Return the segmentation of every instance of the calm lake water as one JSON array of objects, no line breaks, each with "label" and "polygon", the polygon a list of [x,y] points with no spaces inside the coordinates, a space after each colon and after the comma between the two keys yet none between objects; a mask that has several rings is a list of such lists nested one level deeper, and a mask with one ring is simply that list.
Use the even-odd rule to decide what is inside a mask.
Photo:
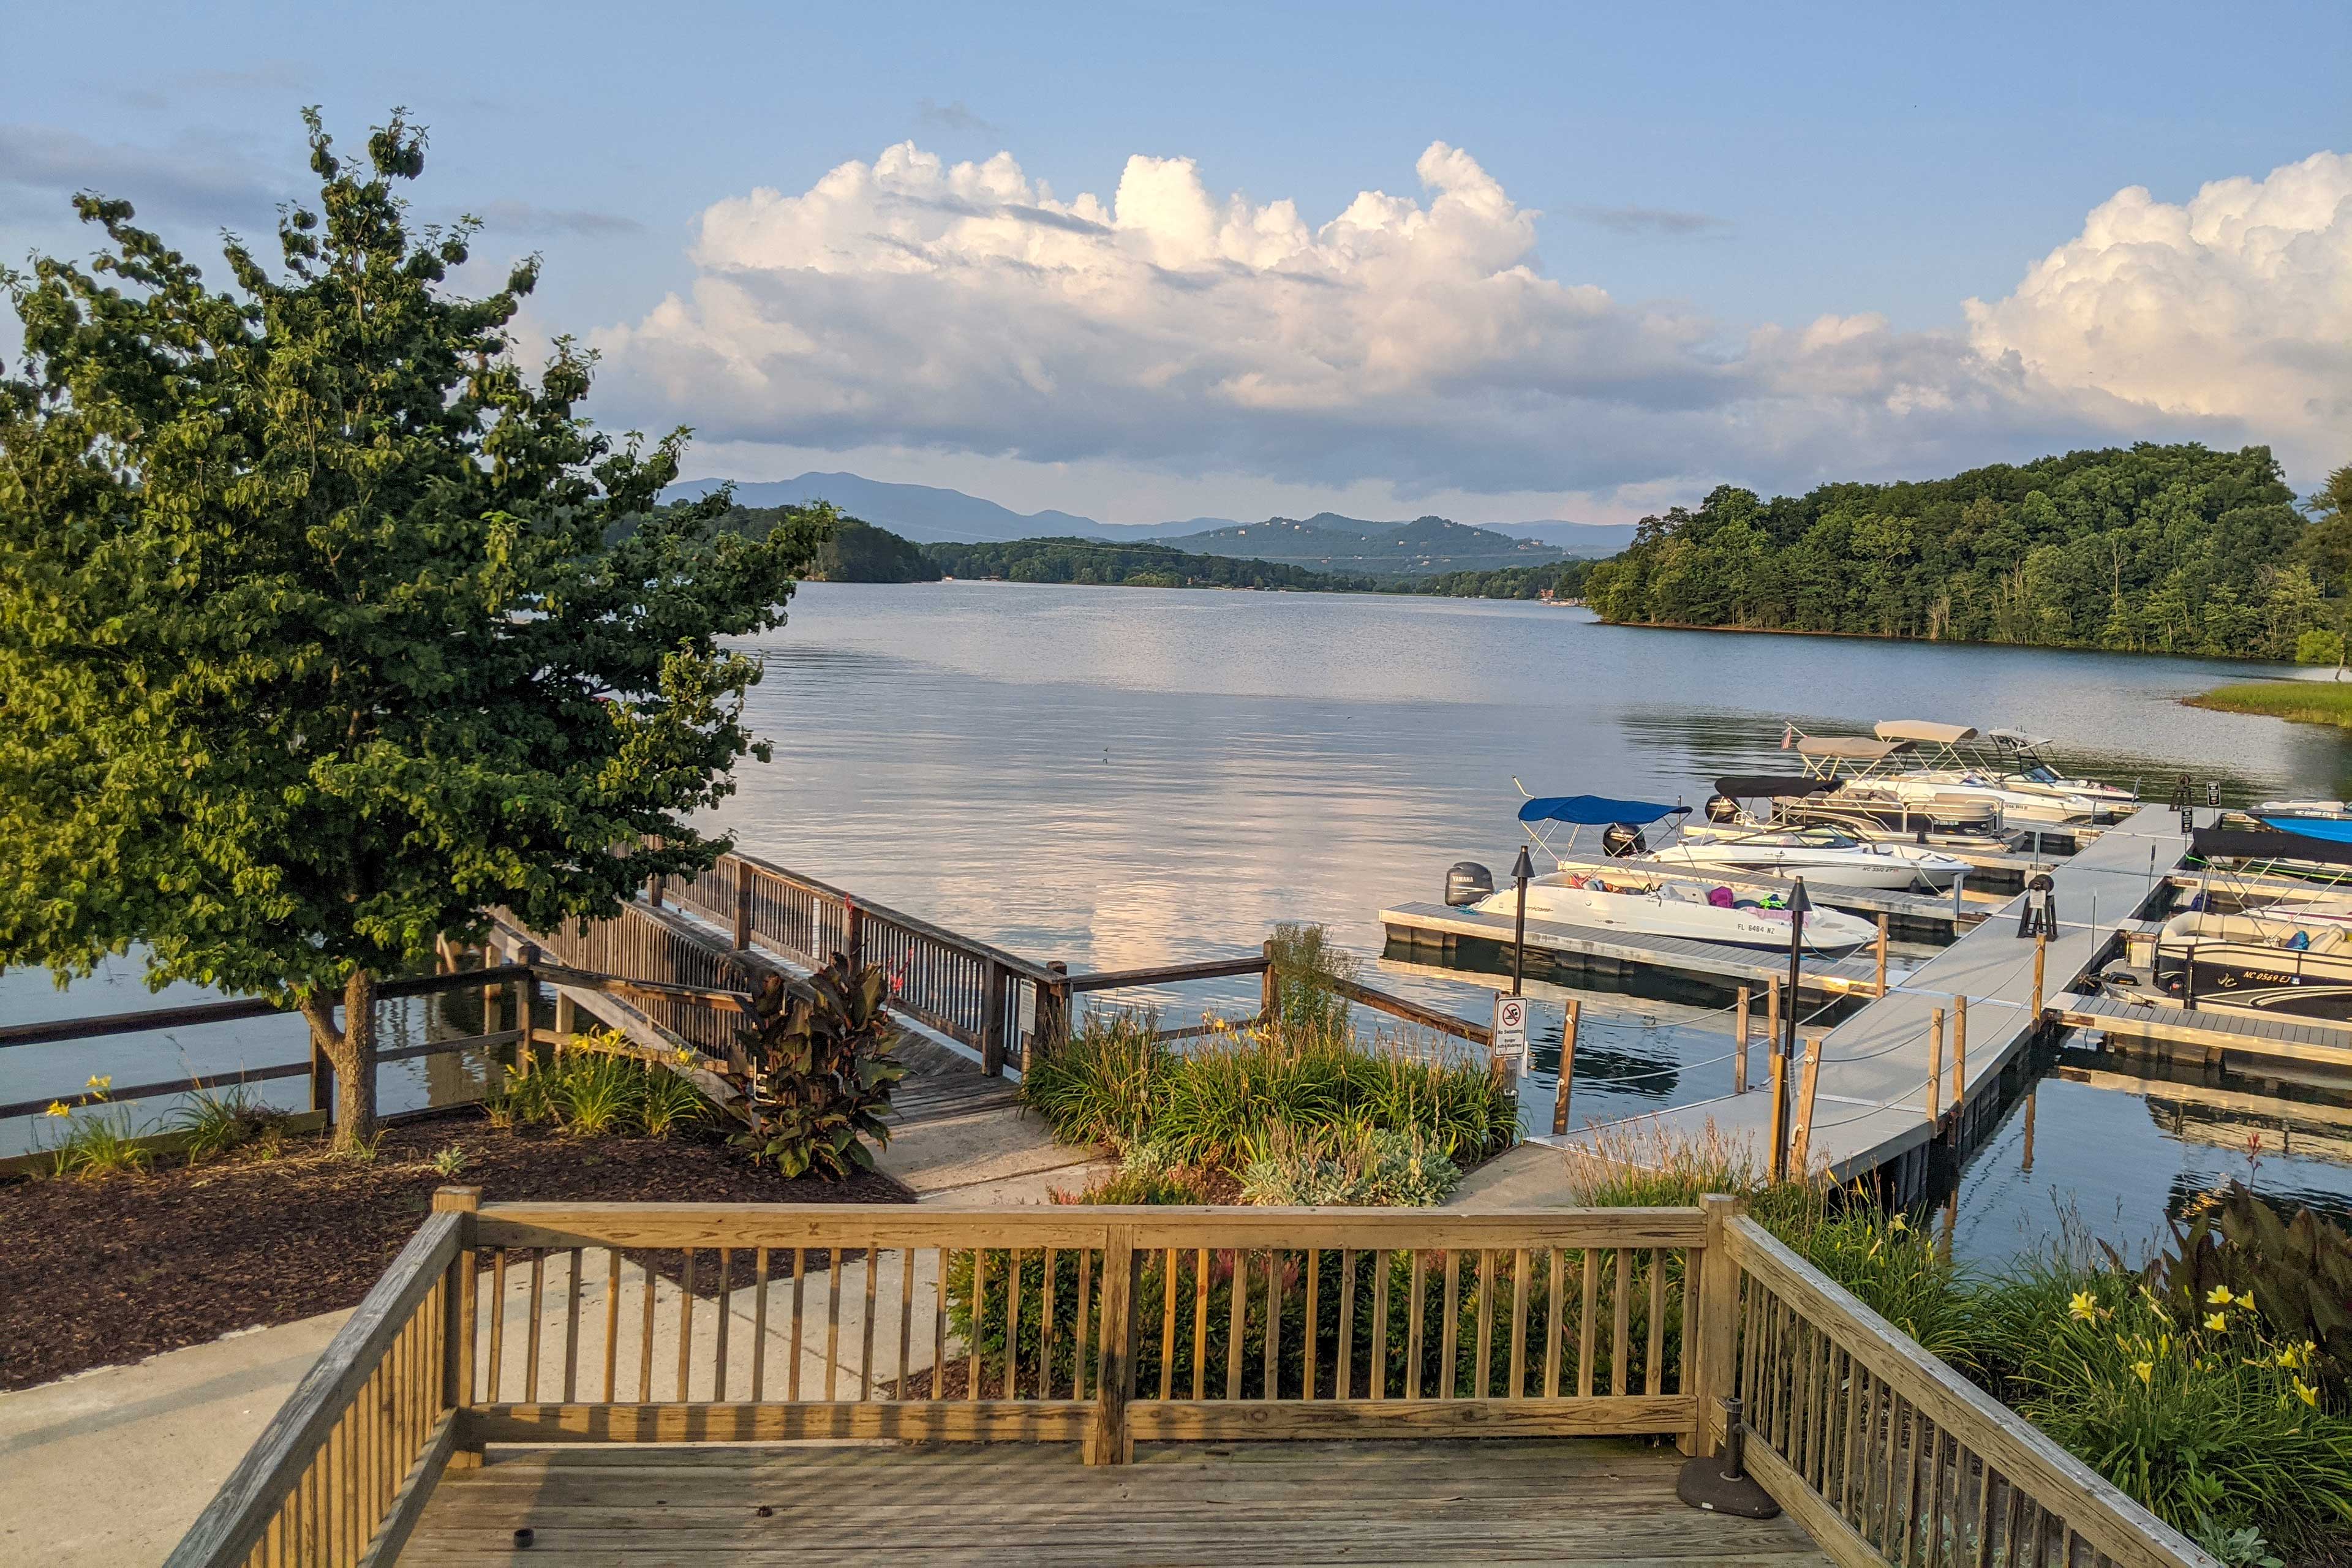
[{"label": "calm lake water", "polygon": [[[747,767],[718,816],[749,850],[950,928],[1083,971],[1221,955],[1253,948],[1279,920],[1322,921],[1391,989],[1483,1017],[1488,991],[1444,973],[1381,961],[1380,907],[1436,897],[1448,864],[1471,858],[1503,872],[1515,851],[1516,776],[1533,793],[1594,793],[1699,804],[1719,773],[1781,770],[1781,726],[1861,732],[1884,717],[2002,725],[2063,738],[2065,763],[2167,792],[2178,773],[2221,780],[2231,801],[2352,790],[2352,750],[2332,731],[2183,708],[2178,698],[2261,669],[2209,661],[1600,626],[1585,611],[1510,602],[951,583],[804,587],[785,629],[752,644],[769,663],[751,709],[776,759]],[[2040,1244],[2068,1213],[2099,1234],[2136,1242],[2154,1233],[2173,1196],[2245,1168],[2246,1129],[2206,1107],[2188,1119],[2134,1092],[2053,1079],[2039,1091],[2036,1160],[2025,1170],[2018,1116],[1965,1176],[1955,1245],[1979,1257]],[[1596,994],[1580,1035],[1576,1117],[1608,1117],[1723,1091],[1727,1024],[1706,1007]],[[95,1047],[15,1049],[0,1066],[0,1101],[75,1088],[91,1070],[167,1078]],[[2257,1174],[2263,1184],[2352,1203],[2352,1172],[2324,1139],[2272,1134]],[[47,993],[44,976],[0,976],[0,1015],[13,1018],[148,1005],[124,975],[102,994]],[[191,1034],[176,1047],[200,1068],[299,1055],[300,1029],[261,1050],[252,1025]],[[1171,1021],[1247,1000],[1231,986],[1197,985],[1144,997]],[[433,1092],[424,1075],[386,1097]]]}]

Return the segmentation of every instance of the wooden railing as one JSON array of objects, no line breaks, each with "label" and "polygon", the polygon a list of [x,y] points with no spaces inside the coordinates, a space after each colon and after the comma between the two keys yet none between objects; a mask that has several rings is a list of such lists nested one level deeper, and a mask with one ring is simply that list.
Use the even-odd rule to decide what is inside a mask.
[{"label": "wooden railing", "polygon": [[504,1204],[480,1206],[475,1189],[443,1189],[431,1219],[354,1315],[169,1562],[172,1568],[392,1562],[442,1468],[475,1465],[484,1444],[682,1443],[877,1439],[1070,1441],[1094,1464],[1121,1464],[1142,1441],[1660,1435],[1710,1452],[1724,1436],[1723,1395],[1744,1399],[1751,1472],[1836,1563],[1851,1565],[2218,1568],[2207,1556],[1930,1356],[1717,1197],[1697,1208],[1515,1211],[728,1205]]},{"label": "wooden railing", "polygon": [[1532,1211],[1483,1215],[1419,1211],[1070,1207],[970,1210],[798,1205],[504,1204],[483,1208],[473,1231],[490,1280],[468,1324],[467,1442],[739,1441],[875,1436],[1082,1440],[1094,1462],[1121,1462],[1134,1439],[1562,1435],[1598,1432],[1692,1435],[1698,1422],[1690,1347],[1703,1222],[1697,1210]]},{"label": "wooden railing", "polygon": [[[460,1342],[449,1331],[461,1321],[472,1274],[463,1255],[467,1215],[438,1211],[427,1220],[352,1315],[172,1554],[165,1568],[331,1568],[393,1562],[440,1475],[458,1452],[464,1415],[457,1407]],[[436,1208],[470,1199],[436,1197]]]},{"label": "wooden railing", "polygon": [[1727,1298],[1708,1322],[1743,1402],[1749,1471],[1840,1564],[2031,1565],[2063,1568],[2221,1567],[2213,1559],[1807,1264],[1750,1219],[1730,1219],[1720,1245],[1738,1272],[1721,1277]]},{"label": "wooden railing", "polygon": [[983,1070],[993,1075],[1027,1043],[1025,1036],[1047,1035],[1066,1014],[1066,994],[1057,1013],[1055,1004],[1060,972],[752,857],[730,853],[696,879],[651,882],[647,896],[657,905],[665,900],[727,932],[737,951],[762,945],[805,967],[818,967],[838,952],[856,964],[880,964],[893,979],[892,1006],[982,1054]]}]

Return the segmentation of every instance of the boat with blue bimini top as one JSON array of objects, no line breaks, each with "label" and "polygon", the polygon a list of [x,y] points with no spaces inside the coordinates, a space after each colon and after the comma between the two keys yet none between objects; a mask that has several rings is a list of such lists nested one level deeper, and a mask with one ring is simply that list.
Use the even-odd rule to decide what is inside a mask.
[{"label": "boat with blue bimini top", "polygon": [[[1721,944],[1786,951],[1791,940],[1791,913],[1780,898],[1693,881],[1692,867],[1647,861],[1644,828],[1687,815],[1689,807],[1591,795],[1530,797],[1519,807],[1518,821],[1538,847],[1553,858],[1554,869],[1529,879],[1525,912],[1530,921],[1699,940]],[[1477,913],[1513,917],[1517,908],[1516,886],[1496,889],[1492,874],[1477,862],[1461,862],[1448,874],[1445,902]],[[1802,936],[1808,948],[1832,954],[1849,952],[1876,938],[1876,926],[1852,915],[1816,906],[1806,914]],[[1569,863],[1577,835],[1584,828],[1601,828],[1608,864]],[[1551,837],[1564,826],[1568,839],[1556,848]],[[1646,865],[1674,875],[1644,875]]]}]

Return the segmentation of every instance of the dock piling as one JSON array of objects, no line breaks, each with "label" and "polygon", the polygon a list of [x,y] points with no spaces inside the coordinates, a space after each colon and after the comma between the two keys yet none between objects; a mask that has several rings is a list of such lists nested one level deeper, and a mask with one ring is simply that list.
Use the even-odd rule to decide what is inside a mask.
[{"label": "dock piling", "polygon": [[1875,942],[1875,963],[1874,992],[1877,996],[1884,997],[1887,993],[1887,973],[1890,923],[1888,915],[1881,912],[1877,917],[1877,928]]},{"label": "dock piling", "polygon": [[1816,1088],[1824,1037],[1817,1033],[1806,1038],[1797,1098],[1795,1125],[1790,1153],[1790,1161],[1795,1179],[1802,1180],[1808,1169],[1809,1146],[1814,1107]]},{"label": "dock piling", "polygon": [[1567,1001],[1561,1051],[1552,1121],[1552,1131],[1555,1136],[1564,1135],[1569,1130],[1572,1085],[1573,1065],[1580,1023],[1580,1000],[1571,997]]},{"label": "dock piling", "polygon": [[1966,1096],[1967,994],[1960,994],[1954,996],[1954,1028],[1951,1102],[1956,1117],[1962,1108]]},{"label": "dock piling", "polygon": [[1945,1010],[1939,1007],[1932,1010],[1930,1033],[1931,1042],[1931,1065],[1927,1082],[1927,1120],[1932,1128],[1939,1122],[1939,1095],[1943,1067],[1946,1019]]},{"label": "dock piling", "polygon": [[1787,1060],[1776,1047],[1769,1052],[1771,1103],[1771,1126],[1773,1136],[1770,1163],[1770,1180],[1777,1184],[1788,1177],[1788,1149],[1781,1137],[1786,1127]]},{"label": "dock piling", "polygon": [[1738,993],[1735,1040],[1735,1094],[1745,1094],[1748,1088],[1748,1051],[1750,1026],[1751,989],[1742,985]]},{"label": "dock piling", "polygon": [[2046,930],[2037,933],[2033,963],[2033,976],[2032,996],[2032,1012],[2034,1029],[2039,1030],[2042,1019],[2048,934]]}]

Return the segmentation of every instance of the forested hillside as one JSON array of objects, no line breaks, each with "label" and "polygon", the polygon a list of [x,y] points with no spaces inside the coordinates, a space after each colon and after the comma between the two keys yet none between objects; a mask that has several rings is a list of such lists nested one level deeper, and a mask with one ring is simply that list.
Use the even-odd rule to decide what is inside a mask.
[{"label": "forested hillside", "polygon": [[1000,542],[928,544],[923,551],[941,570],[957,578],[1001,578],[1016,582],[1176,587],[1237,587],[1331,591],[1370,591],[1374,584],[1367,578],[1314,571],[1297,565],[1242,557],[1194,553],[1151,544],[1115,545],[1074,537]]},{"label": "forested hillside", "polygon": [[819,551],[811,575],[816,580],[841,583],[902,583],[939,581],[942,574],[917,544],[895,533],[852,518],[843,518]]},{"label": "forested hillside", "polygon": [[2339,551],[2303,517],[2267,447],[2222,453],[2194,445],[2139,445],[1978,469],[1933,482],[1825,484],[1802,497],[1762,500],[1746,489],[1718,487],[1698,509],[1644,519],[1629,550],[1591,570],[1585,595],[1604,618],[1616,622],[1751,627],[2244,657],[2293,658],[2299,632],[2336,625],[2327,599],[2341,595]]}]

